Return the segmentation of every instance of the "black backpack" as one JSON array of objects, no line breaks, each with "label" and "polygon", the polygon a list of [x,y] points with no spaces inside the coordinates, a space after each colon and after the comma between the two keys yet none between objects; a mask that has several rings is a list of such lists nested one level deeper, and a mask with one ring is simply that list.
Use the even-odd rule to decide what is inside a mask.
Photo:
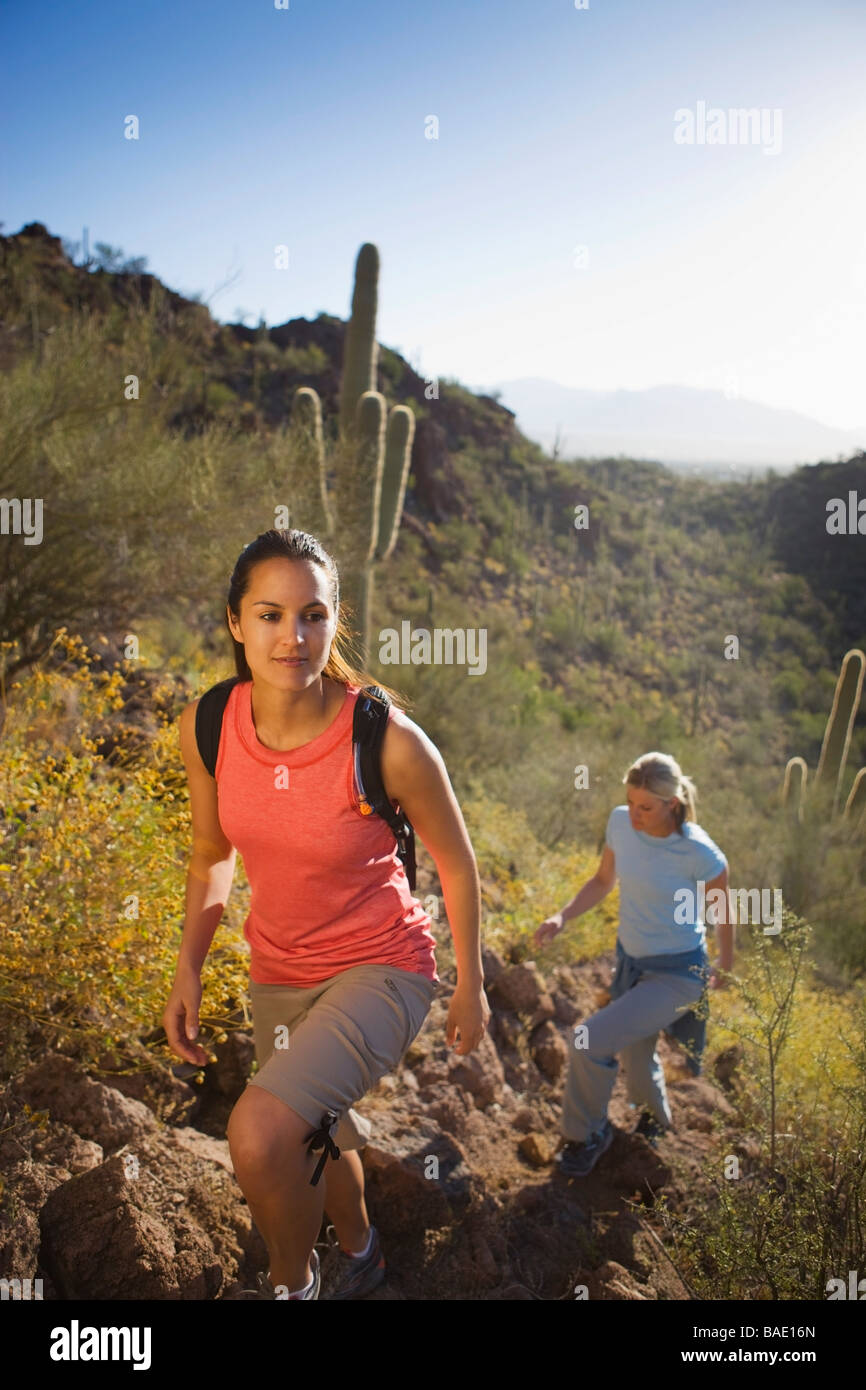
[{"label": "black backpack", "polygon": [[[379,815],[386,820],[395,835],[399,857],[404,866],[410,889],[414,893],[416,882],[416,868],[414,831],[407,817],[395,810],[387,796],[382,782],[380,766],[381,748],[388,716],[389,697],[379,686],[371,685],[361,689],[355,704],[353,730],[353,747],[355,774],[362,813]],[[235,676],[218,683],[202,695],[197,706],[195,724],[196,740],[201,758],[210,775],[214,776],[224,712],[231,690],[241,677]]]}]

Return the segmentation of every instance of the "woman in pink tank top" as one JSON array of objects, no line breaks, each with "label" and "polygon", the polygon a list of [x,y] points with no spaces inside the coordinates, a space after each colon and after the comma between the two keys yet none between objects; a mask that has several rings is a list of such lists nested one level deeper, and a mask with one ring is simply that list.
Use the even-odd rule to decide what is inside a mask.
[{"label": "woman in pink tank top", "polygon": [[401,1058],[422,1025],[438,980],[430,917],[410,889],[392,830],[380,816],[363,812],[355,783],[352,740],[354,706],[362,687],[378,683],[392,698],[380,758],[387,797],[403,811],[436,862],[454,943],[458,977],[446,1020],[446,1044],[464,1056],[479,1046],[489,1020],[480,953],[480,884],[472,847],[441,756],[422,730],[403,714],[398,695],[345,657],[351,634],[339,605],[339,577],[335,563],[316,538],[300,531],[271,530],[244,548],[231,577],[226,614],[238,677],[224,711],[214,777],[205,769],[195,740],[195,701],[180,716],[180,739],[189,781],[194,846],[188,872],[185,926],[175,982],[162,1020],[174,1053],[201,1066],[208,1058],[196,1041],[203,963],[224,909],[240,850],[252,893],[243,932],[250,948],[250,986],[259,1068],[234,1108],[227,1131],[235,1172],[270,1255],[269,1271],[257,1277],[260,1297],[319,1298],[320,1270],[315,1243],[325,1209],[332,1223],[333,1299],[361,1296],[385,1277],[378,1234],[367,1218],[360,1155],[371,1126],[350,1107]]}]

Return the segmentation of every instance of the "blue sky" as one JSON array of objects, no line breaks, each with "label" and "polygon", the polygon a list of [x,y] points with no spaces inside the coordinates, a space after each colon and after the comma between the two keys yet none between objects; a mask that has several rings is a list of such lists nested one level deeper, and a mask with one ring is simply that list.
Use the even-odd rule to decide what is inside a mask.
[{"label": "blue sky", "polygon": [[[862,364],[866,274],[866,7],[862,0],[658,0],[592,0],[581,10],[570,0],[293,0],[282,10],[271,0],[142,0],[138,5],[1,0],[4,233],[37,219],[57,235],[119,246],[180,293],[202,292],[216,319],[281,322],[293,317],[348,313],[354,259],[361,242],[374,241],[381,251],[379,335],[425,374],[457,377],[473,388],[519,376],[545,376],[576,387],[713,386],[850,429],[866,422]],[[675,141],[676,111],[707,108],[764,110],[765,136],[719,143]],[[139,120],[139,140],[123,138],[128,115]],[[288,270],[274,267],[277,245],[288,246]],[[438,120],[438,139],[425,138],[431,115]]]}]

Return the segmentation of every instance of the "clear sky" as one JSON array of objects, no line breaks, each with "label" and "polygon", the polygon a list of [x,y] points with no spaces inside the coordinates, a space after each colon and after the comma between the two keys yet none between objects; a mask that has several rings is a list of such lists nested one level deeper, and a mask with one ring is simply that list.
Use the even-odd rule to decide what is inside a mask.
[{"label": "clear sky", "polygon": [[[472,0],[292,0],[281,10],[270,0],[0,1],[3,232],[40,220],[55,235],[118,246],[182,294],[201,291],[217,319],[279,324],[293,317],[348,313],[354,260],[361,242],[375,241],[382,255],[378,336],[427,375],[456,376],[472,388],[519,376],[544,376],[574,387],[715,386],[846,429],[866,423],[864,360],[866,288],[866,1],[856,0],[616,0]],[[749,142],[727,112],[757,107],[766,124]],[[288,269],[275,268],[274,247],[288,246]],[[688,132],[680,110],[693,114],[693,143],[674,139]],[[138,117],[139,140],[124,138],[124,121]]]}]

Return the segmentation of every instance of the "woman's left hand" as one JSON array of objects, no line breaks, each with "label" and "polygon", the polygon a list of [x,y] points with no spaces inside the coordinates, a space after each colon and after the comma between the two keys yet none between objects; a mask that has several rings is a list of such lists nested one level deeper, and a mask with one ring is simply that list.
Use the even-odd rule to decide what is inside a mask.
[{"label": "woman's left hand", "polygon": [[727,988],[729,983],[729,971],[724,971],[718,964],[714,964],[711,968],[709,980],[709,989],[719,990]]},{"label": "woman's left hand", "polygon": [[456,1036],[459,1032],[460,1042],[454,1049],[458,1055],[466,1055],[478,1047],[486,1031],[490,1016],[490,1009],[483,987],[458,984],[451,998],[446,1023],[446,1045],[450,1048],[454,1047]]}]

